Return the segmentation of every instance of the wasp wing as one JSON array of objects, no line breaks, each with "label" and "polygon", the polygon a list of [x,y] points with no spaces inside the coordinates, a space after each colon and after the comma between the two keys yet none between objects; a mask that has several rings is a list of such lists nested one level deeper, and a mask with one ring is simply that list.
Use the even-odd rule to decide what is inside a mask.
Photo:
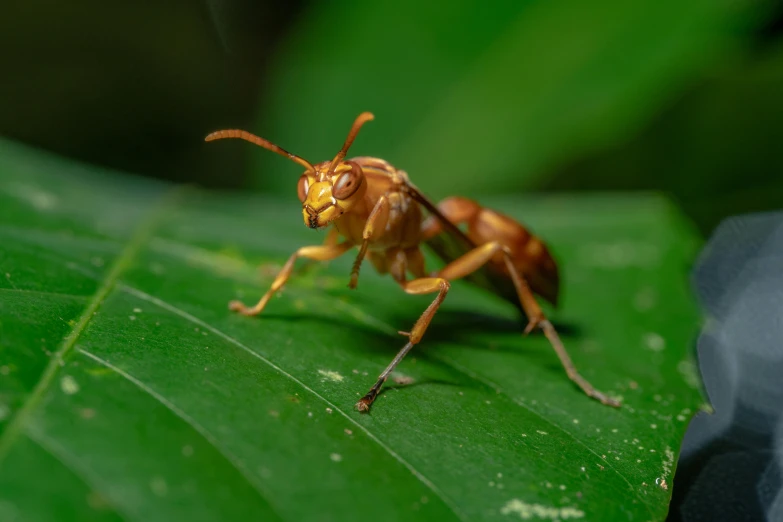
[{"label": "wasp wing", "polygon": [[[425,242],[443,262],[448,263],[460,257],[478,246],[456,225],[440,212],[436,205],[408,180],[406,190],[413,200],[426,209],[432,219],[438,220],[443,231]],[[512,281],[507,275],[495,269],[493,263],[489,263],[464,278],[471,283],[479,287],[496,294],[513,304],[524,314],[518,297]]]}]

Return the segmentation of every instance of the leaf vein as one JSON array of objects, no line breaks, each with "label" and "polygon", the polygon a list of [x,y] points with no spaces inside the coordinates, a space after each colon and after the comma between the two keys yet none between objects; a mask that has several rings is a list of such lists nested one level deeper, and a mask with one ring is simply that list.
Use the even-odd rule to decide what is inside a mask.
[{"label": "leaf vein", "polygon": [[223,455],[226,459],[251,485],[281,520],[283,519],[275,508],[270,500],[272,496],[270,492],[264,490],[262,485],[256,481],[251,473],[241,464],[241,460],[221,444],[219,440],[208,430],[173,403],[161,395],[148,385],[116,366],[94,354],[82,348],[78,348],[79,352],[113,371],[133,384],[159,402],[206,439],[217,451]]},{"label": "leaf vein", "polygon": [[126,521],[134,520],[139,521],[145,520],[140,514],[127,511],[127,506],[123,506],[114,499],[111,494],[103,491],[98,485],[105,482],[90,469],[78,461],[77,457],[69,452],[55,441],[37,429],[28,429],[25,434],[27,438],[36,444],[74,474],[86,485],[93,491],[102,493],[106,498],[111,499],[111,508],[120,518]]},{"label": "leaf vein", "polygon": [[[628,478],[608,462],[603,459],[590,447],[574,435],[527,405],[518,401],[493,382],[478,375],[447,357],[435,354],[429,354],[469,378],[491,388],[519,406],[527,410],[553,428],[565,434],[596,457],[604,465],[616,473],[629,487],[632,491],[636,491]],[[397,331],[393,327],[363,310],[346,302],[338,301],[336,302],[345,309],[352,311],[354,317],[365,322],[369,326],[376,327],[390,333]],[[646,506],[651,509],[645,498],[637,495],[638,499]]]},{"label": "leaf vein", "polygon": [[[613,466],[609,461],[602,458],[599,454],[580,439],[570,432],[548,419],[528,405],[521,402],[512,396],[494,382],[479,375],[446,356],[434,354],[434,357],[468,377],[491,388],[499,394],[504,396],[513,403],[525,409],[557,430],[567,435],[579,445],[583,447],[590,453],[595,456],[598,461],[603,463],[602,465],[614,471],[623,481],[627,483],[630,489],[634,491],[633,485],[627,477]],[[637,499],[650,508],[643,497],[637,495]]]},{"label": "leaf vein", "polygon": [[73,294],[69,293],[51,292],[35,290],[12,288],[0,288],[0,292],[14,293],[19,294],[29,294],[48,297],[57,297],[69,299],[87,301],[91,296]]},{"label": "leaf vein", "polygon": [[138,289],[125,285],[121,285],[123,290],[139,298],[150,302],[208,330],[263,362],[281,374],[299,385],[305,390],[326,404],[334,411],[340,414],[349,422],[365,433],[368,437],[402,465],[414,476],[427,487],[447,505],[459,520],[466,522],[470,519],[459,507],[456,503],[452,500],[431,481],[363,425],[358,422],[339,407],[267,358],[257,353],[234,338],[183,310],[176,307]]},{"label": "leaf vein", "polygon": [[9,423],[0,438],[0,462],[2,462],[20,433],[25,430],[27,422],[35,408],[40,402],[59,372],[61,364],[72,351],[76,342],[87,326],[95,313],[115,286],[120,276],[130,264],[147,239],[151,236],[156,225],[161,219],[165,209],[171,204],[177,189],[166,194],[152,209],[147,218],[134,231],[125,247],[114,261],[103,282],[91,298],[75,326],[64,339],[58,351],[54,353],[31,394]]}]

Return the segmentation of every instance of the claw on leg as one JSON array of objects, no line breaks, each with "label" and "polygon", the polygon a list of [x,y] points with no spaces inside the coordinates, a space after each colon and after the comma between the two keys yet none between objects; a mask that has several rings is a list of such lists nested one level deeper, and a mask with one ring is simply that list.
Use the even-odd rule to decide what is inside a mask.
[{"label": "claw on leg", "polygon": [[230,310],[246,316],[252,316],[260,314],[272,296],[284,286],[290,277],[296,260],[301,257],[302,258],[320,261],[327,261],[338,257],[347,251],[353,245],[349,242],[345,242],[335,245],[326,245],[302,247],[293,254],[287,261],[276,277],[272,284],[270,289],[263,295],[256,305],[249,307],[240,301],[234,300],[228,304]]},{"label": "claw on leg", "polygon": [[265,306],[268,299],[262,299],[259,303],[252,307],[249,307],[240,301],[236,300],[231,301],[228,306],[231,311],[238,313],[245,316],[253,316],[257,315],[262,311]]},{"label": "claw on leg", "polygon": [[355,404],[355,408],[362,413],[369,413],[371,405],[374,401],[377,396],[377,393],[369,392],[361,399]]}]

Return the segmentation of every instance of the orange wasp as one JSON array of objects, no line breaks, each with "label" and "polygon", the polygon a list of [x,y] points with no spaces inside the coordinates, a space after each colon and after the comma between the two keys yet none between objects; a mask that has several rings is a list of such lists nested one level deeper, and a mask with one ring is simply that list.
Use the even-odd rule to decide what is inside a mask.
[{"label": "orange wasp", "polygon": [[[364,112],[356,118],[342,148],[332,160],[314,165],[266,140],[242,130],[220,130],[207,135],[206,141],[228,138],[242,139],[287,157],[307,169],[298,180],[298,193],[305,225],[313,229],[334,226],[324,245],[300,247],[287,261],[268,290],[253,307],[237,301],[229,303],[230,310],[249,316],[261,313],[273,295],[287,283],[297,258],[325,261],[335,259],[358,245],[358,254],[353,264],[348,287],[356,288],[362,262],[367,257],[380,274],[389,273],[408,295],[438,294],[408,332],[399,332],[409,339],[368,392],[355,406],[360,412],[367,412],[390,374],[412,348],[420,342],[435,314],[449,292],[451,280],[465,278],[497,293],[516,305],[529,321],[524,333],[540,328],[551,343],[569,378],[589,396],[607,405],[619,406],[619,402],[598,391],[578,373],[556,331],[537,303],[533,292],[555,305],[560,287],[557,266],[544,243],[515,220],[461,197],[447,198],[436,206],[411,183],[406,173],[381,159],[370,157],[344,158],[363,124],[375,118],[370,112]],[[448,264],[436,272],[428,274],[420,247],[424,241]],[[424,219],[422,207],[430,214]],[[467,233],[458,227],[466,224]]]}]

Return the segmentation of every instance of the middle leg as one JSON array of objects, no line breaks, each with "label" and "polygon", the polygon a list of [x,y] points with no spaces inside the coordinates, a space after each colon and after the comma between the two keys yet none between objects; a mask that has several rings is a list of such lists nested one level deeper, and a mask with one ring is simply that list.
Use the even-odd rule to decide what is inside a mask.
[{"label": "middle leg", "polygon": [[403,289],[406,293],[414,295],[429,294],[437,292],[439,293],[416,322],[410,332],[401,332],[408,336],[408,341],[378,378],[376,382],[367,394],[357,402],[356,407],[360,412],[367,412],[377,396],[388,377],[407,354],[421,339],[435,314],[447,295],[450,285],[446,279],[439,277],[426,277],[407,281],[399,281]]}]

